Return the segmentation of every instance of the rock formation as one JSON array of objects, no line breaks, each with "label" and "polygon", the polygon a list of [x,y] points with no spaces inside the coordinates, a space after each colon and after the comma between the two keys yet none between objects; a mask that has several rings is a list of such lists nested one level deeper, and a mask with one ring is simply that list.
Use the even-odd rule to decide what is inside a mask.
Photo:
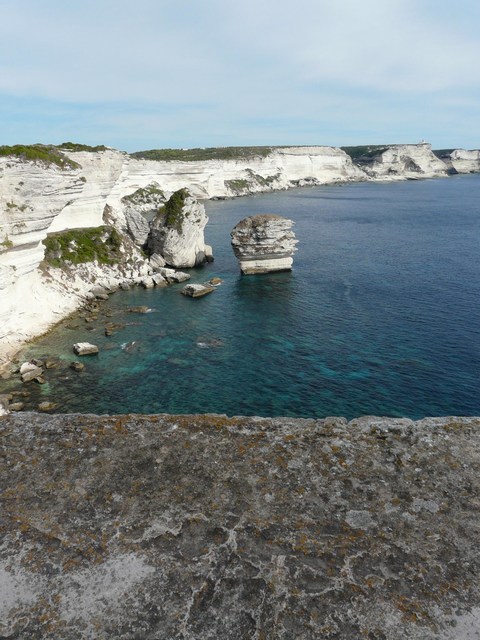
[{"label": "rock formation", "polygon": [[32,640],[77,640],[91,638],[110,640],[304,639],[451,640],[478,638],[480,603],[478,536],[480,424],[479,418],[432,418],[419,421],[367,417],[347,422],[343,418],[307,419],[228,418],[224,416],[128,416],[49,415],[28,413],[0,418],[0,511],[3,520],[0,553],[0,637]]},{"label": "rock formation", "polygon": [[80,343],[75,343],[73,346],[73,350],[76,355],[83,356],[87,355],[98,354],[99,350],[98,346],[87,342],[82,342]]},{"label": "rock formation", "polygon": [[174,193],[164,206],[160,208],[152,222],[151,227],[146,243],[147,249],[152,255],[160,254],[168,265],[177,268],[187,268],[202,265],[206,260],[206,253],[211,253],[211,248],[205,246],[204,230],[208,220],[204,206],[196,201],[185,188]]},{"label": "rock formation", "polygon": [[466,173],[476,173],[480,172],[480,150],[472,150],[456,149],[449,154],[449,158],[445,161],[453,168],[455,173],[463,174]]},{"label": "rock formation", "polygon": [[373,154],[368,158],[362,158],[358,164],[369,177],[377,180],[414,179],[443,176],[447,175],[447,168],[444,162],[435,156],[431,149],[431,145],[426,143],[407,145],[392,145],[379,151],[378,154]]},{"label": "rock formation", "polygon": [[181,293],[189,297],[195,298],[202,297],[208,294],[213,292],[216,288],[208,283],[202,284],[189,284],[182,288]]},{"label": "rock formation", "polygon": [[237,224],[231,233],[233,251],[239,261],[242,274],[258,274],[279,271],[291,270],[293,261],[293,255],[296,250],[297,241],[292,230],[293,221],[273,214],[262,214],[245,218]]}]

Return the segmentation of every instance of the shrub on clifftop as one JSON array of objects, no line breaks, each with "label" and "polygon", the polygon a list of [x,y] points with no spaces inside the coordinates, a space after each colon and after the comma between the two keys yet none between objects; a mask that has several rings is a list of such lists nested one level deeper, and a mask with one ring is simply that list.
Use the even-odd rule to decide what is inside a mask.
[{"label": "shrub on clifftop", "polygon": [[179,233],[181,233],[184,214],[183,208],[186,200],[189,196],[189,193],[187,189],[183,188],[173,193],[171,197],[159,211],[159,213],[165,213],[165,226],[172,228],[176,228]]},{"label": "shrub on clifftop", "polygon": [[28,145],[0,146],[0,156],[6,157],[11,156],[27,161],[40,162],[49,165],[53,164],[63,169],[67,168],[72,169],[79,168],[81,165],[71,160],[54,147],[38,144],[33,145]]}]

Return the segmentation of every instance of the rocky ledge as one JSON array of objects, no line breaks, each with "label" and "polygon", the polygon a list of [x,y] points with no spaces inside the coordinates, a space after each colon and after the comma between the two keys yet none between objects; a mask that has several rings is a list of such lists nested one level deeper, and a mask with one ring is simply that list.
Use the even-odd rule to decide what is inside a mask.
[{"label": "rocky ledge", "polygon": [[274,214],[260,214],[245,218],[239,222],[231,232],[231,242],[234,253],[239,261],[242,274],[258,274],[279,271],[291,270],[297,242],[292,229],[294,221]]},{"label": "rocky ledge", "polygon": [[477,638],[480,620],[479,554],[480,418],[436,418],[414,422],[405,419],[363,418],[348,422],[340,417],[321,420],[293,419],[229,418],[222,416],[110,416],[22,414],[0,418],[1,467],[0,636],[5,638],[56,639],[112,638],[121,639],[272,639],[365,638],[376,640]]}]

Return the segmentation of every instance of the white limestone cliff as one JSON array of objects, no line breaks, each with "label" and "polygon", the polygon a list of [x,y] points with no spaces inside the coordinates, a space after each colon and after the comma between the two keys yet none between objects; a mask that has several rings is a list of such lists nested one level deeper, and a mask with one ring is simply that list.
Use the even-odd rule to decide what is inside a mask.
[{"label": "white limestone cliff", "polygon": [[373,156],[370,162],[361,164],[362,168],[369,177],[378,180],[399,180],[425,178],[440,177],[447,175],[447,167],[443,161],[436,157],[431,148],[431,144],[421,143],[420,144],[398,145],[393,145]]},{"label": "white limestone cliff", "polygon": [[456,173],[462,174],[469,173],[476,173],[480,172],[480,150],[472,150],[456,149],[449,154],[449,163]]}]

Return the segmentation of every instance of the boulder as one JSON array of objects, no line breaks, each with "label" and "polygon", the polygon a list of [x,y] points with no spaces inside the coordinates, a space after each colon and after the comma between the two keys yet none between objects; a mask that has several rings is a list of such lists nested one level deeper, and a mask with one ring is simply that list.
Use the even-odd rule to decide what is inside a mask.
[{"label": "boulder", "polygon": [[110,336],[125,327],[125,325],[121,323],[108,322],[105,326],[105,336]]},{"label": "boulder", "polygon": [[107,289],[101,286],[96,285],[91,291],[91,292],[96,300],[108,300],[109,296],[109,293]]},{"label": "boulder", "polygon": [[58,405],[59,404],[49,401],[42,401],[38,406],[38,411],[43,412],[48,412],[54,410]]},{"label": "boulder", "polygon": [[10,400],[12,399],[12,396],[8,394],[3,394],[1,395],[0,396],[0,416],[8,415],[10,411],[12,408],[10,404]]},{"label": "boulder", "polygon": [[156,287],[164,287],[168,284],[166,280],[160,273],[155,273],[157,274],[152,275],[151,279]]},{"label": "boulder", "polygon": [[43,372],[43,368],[39,367],[32,363],[24,363],[20,369],[21,379],[23,383],[25,383],[36,379],[42,376]]},{"label": "boulder", "polygon": [[206,262],[210,263],[214,261],[212,246],[206,244],[204,250],[206,261]]},{"label": "boulder", "polygon": [[147,277],[142,279],[141,283],[140,283],[143,288],[148,289],[152,288],[156,285],[151,277]]},{"label": "boulder", "polygon": [[137,307],[132,307],[128,308],[128,312],[133,313],[141,313],[143,314],[148,312],[149,311],[149,307],[147,306],[135,306]]},{"label": "boulder", "polygon": [[258,274],[279,271],[291,270],[297,241],[291,228],[294,224],[292,220],[272,214],[261,214],[245,218],[239,222],[231,232],[231,242],[234,253],[239,261],[242,274]]},{"label": "boulder", "polygon": [[41,368],[36,363],[32,361],[27,361],[29,362],[25,362],[20,366],[19,373],[22,375],[26,374],[26,373],[36,369]]},{"label": "boulder", "polygon": [[82,363],[78,361],[74,361],[70,364],[70,368],[77,372],[81,371],[85,369],[85,365]]},{"label": "boulder", "polygon": [[149,261],[150,264],[153,269],[153,270],[157,270],[161,268],[165,267],[166,263],[164,258],[159,254],[155,253],[150,256]]},{"label": "boulder", "polygon": [[195,298],[204,296],[214,291],[214,287],[208,284],[189,284],[182,288],[181,293],[187,296]]},{"label": "boulder", "polygon": [[170,284],[183,282],[190,279],[190,274],[172,269],[166,268],[159,269],[159,274]]},{"label": "boulder", "polygon": [[98,354],[99,350],[98,346],[87,342],[83,342],[79,343],[74,343],[73,348],[74,353],[80,356]]}]

